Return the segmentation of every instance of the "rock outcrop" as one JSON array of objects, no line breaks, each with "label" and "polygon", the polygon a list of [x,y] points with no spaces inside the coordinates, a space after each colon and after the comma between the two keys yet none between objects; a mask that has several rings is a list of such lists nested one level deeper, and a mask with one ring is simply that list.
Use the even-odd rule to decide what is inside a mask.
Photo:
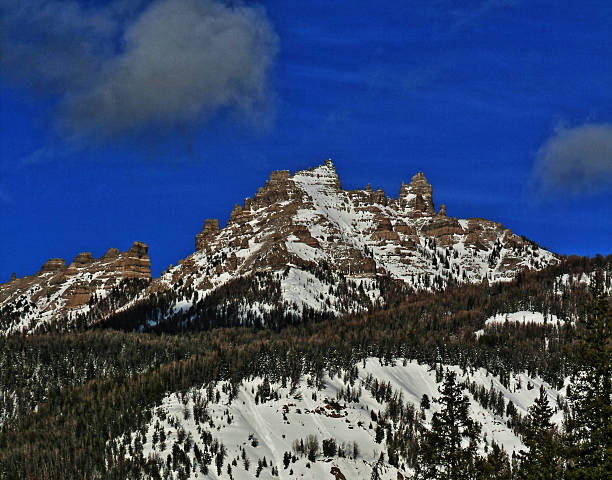
[{"label": "rock outcrop", "polygon": [[64,259],[58,258],[53,258],[44,263],[41,268],[40,273],[58,272],[67,269],[66,264]]},{"label": "rock outcrop", "polygon": [[148,255],[148,246],[144,243],[135,241],[131,248],[121,256],[121,260],[119,263],[119,268],[122,278],[141,278],[150,279],[151,277],[150,264],[150,259]]},{"label": "rock outcrop", "polygon": [[432,193],[433,195],[433,189],[422,172],[418,172],[412,179],[409,184],[402,183],[400,190],[399,198],[400,206],[405,209],[409,210],[411,216],[416,218],[435,214]]},{"label": "rock outcrop", "polygon": [[220,227],[218,219],[206,219],[202,229],[200,233],[196,237],[196,241],[195,245],[196,251],[205,248],[216,236],[220,231]]},{"label": "rock outcrop", "polygon": [[0,331],[7,333],[18,331],[31,331],[67,318],[73,318],[76,314],[86,312],[92,302],[96,302],[107,296],[111,290],[123,280],[132,278],[151,279],[150,264],[147,245],[136,241],[129,250],[122,252],[115,248],[109,249],[104,256],[97,259],[89,252],[79,253],[67,268],[64,259],[55,258],[48,260],[36,274],[20,278],[12,277],[10,282],[0,285],[0,305],[6,313],[0,320]]}]

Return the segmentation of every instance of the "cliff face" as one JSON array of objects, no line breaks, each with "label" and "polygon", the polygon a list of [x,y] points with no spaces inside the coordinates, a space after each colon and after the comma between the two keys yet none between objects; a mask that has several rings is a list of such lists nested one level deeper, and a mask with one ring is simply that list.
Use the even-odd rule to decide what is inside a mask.
[{"label": "cliff face", "polygon": [[90,252],[79,253],[68,267],[63,259],[55,258],[47,261],[36,274],[20,278],[13,276],[10,282],[0,285],[0,329],[6,333],[35,330],[46,324],[51,324],[64,317],[86,312],[92,303],[106,297],[113,287],[117,286],[123,279],[134,278],[151,279],[150,264],[147,245],[136,241],[129,250],[122,252],[114,248],[109,249],[105,255],[96,260]]}]

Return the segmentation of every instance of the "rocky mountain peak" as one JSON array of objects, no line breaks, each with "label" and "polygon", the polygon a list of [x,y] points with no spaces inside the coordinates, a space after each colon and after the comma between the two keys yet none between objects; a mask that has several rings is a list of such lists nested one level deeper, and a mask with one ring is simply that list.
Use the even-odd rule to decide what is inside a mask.
[{"label": "rocky mountain peak", "polygon": [[[360,308],[346,305],[329,293],[331,285],[349,281],[361,284],[372,300],[377,302],[377,279],[383,277],[395,279],[417,289],[441,288],[448,282],[479,282],[486,278],[492,281],[508,280],[523,268],[539,268],[557,261],[555,256],[518,236],[497,223],[480,219],[459,219],[446,217],[446,206],[441,205],[438,213],[434,208],[432,187],[423,173],[418,172],[409,183],[402,183],[398,200],[387,196],[382,189],[368,185],[362,190],[343,190],[333,162],[329,160],[321,165],[292,173],[287,170],[274,171],[252,198],[234,206],[228,224],[221,229],[217,220],[207,220],[196,238],[196,252],[165,272],[160,279],[154,280],[151,290],[157,292],[180,285],[197,290],[200,299],[234,279],[251,275],[270,274],[281,279],[279,289],[283,301],[296,304],[297,314],[305,305],[316,310],[339,313]],[[262,309],[267,300],[260,298],[254,300]],[[313,272],[327,277],[325,281],[313,276]],[[249,300],[241,308],[249,309]],[[190,290],[184,297],[194,297]]]},{"label": "rocky mountain peak", "polygon": [[91,263],[95,260],[91,252],[80,252],[74,259],[69,268],[79,268],[87,265]]},{"label": "rocky mountain peak", "polygon": [[110,247],[112,248],[109,248],[102,258],[105,259],[112,259],[117,257],[120,253],[120,251],[116,248]]},{"label": "rocky mountain peak", "polygon": [[433,188],[422,172],[417,172],[412,178],[409,184],[402,183],[399,196],[399,201],[401,206],[411,211],[413,217],[419,217],[435,215],[435,211],[432,194],[433,194]]},{"label": "rocky mountain peak", "polygon": [[[538,269],[559,261],[555,255],[516,235],[498,223],[478,218],[460,219],[447,217],[444,204],[436,214],[433,201],[433,189],[422,172],[418,172],[408,184],[402,183],[398,199],[387,197],[383,189],[343,190],[333,162],[328,160],[321,165],[292,173],[287,170],[274,171],[253,196],[234,206],[227,224],[221,229],[218,219],[207,219],[195,239],[195,252],[168,269],[148,287],[126,300],[127,306],[147,299],[149,295],[168,294],[167,311],[155,321],[188,312],[195,303],[231,282],[257,277],[257,291],[269,293],[236,299],[236,315],[262,316],[273,309],[298,317],[307,310],[335,315],[383,304],[385,299],[383,291],[389,280],[417,290],[442,288],[450,282],[507,281],[526,268]],[[68,269],[63,259],[52,259],[35,275],[0,285],[0,306],[31,304],[35,306],[27,313],[19,311],[18,316],[56,319],[67,313],[88,311],[92,299],[101,299],[125,278],[151,279],[147,244],[136,241],[126,253],[111,248],[101,259],[94,259],[90,252],[79,253]],[[268,298],[272,291],[275,299]]]},{"label": "rocky mountain peak", "polygon": [[196,235],[196,251],[203,249],[211,240],[215,238],[220,231],[220,227],[218,219],[206,219],[203,226],[201,232]]},{"label": "rocky mountain peak", "polygon": [[148,246],[144,243],[136,241],[128,251],[121,255],[120,269],[122,278],[144,278],[149,279],[151,278],[150,265],[150,259],[148,255]]},{"label": "rocky mountain peak", "polygon": [[332,160],[328,159],[322,164],[313,169],[304,170],[296,172],[293,177],[294,181],[301,182],[315,183],[322,187],[330,187],[338,191],[342,189],[340,181]]},{"label": "rocky mountain peak", "polygon": [[66,265],[65,260],[60,258],[53,258],[44,263],[39,273],[58,272],[67,269]]}]

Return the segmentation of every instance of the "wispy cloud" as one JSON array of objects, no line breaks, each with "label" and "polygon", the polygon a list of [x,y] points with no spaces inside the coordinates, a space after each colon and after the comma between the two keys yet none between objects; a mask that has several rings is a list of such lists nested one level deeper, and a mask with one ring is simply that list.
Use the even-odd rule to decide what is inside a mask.
[{"label": "wispy cloud", "polygon": [[53,93],[59,98],[56,111],[59,130],[69,138],[104,138],[128,135],[148,129],[198,125],[219,111],[237,112],[242,118],[253,118],[267,111],[269,98],[268,76],[277,50],[277,36],[263,8],[256,6],[218,0],[117,0],[103,7],[85,7],[73,0],[27,0],[23,2],[0,0],[2,27],[2,70],[4,74],[35,89]]},{"label": "wispy cloud", "polygon": [[612,124],[589,123],[573,128],[559,127],[554,134],[542,145],[538,151],[533,173],[535,182],[545,191],[559,191],[574,194],[591,193],[612,188]]}]

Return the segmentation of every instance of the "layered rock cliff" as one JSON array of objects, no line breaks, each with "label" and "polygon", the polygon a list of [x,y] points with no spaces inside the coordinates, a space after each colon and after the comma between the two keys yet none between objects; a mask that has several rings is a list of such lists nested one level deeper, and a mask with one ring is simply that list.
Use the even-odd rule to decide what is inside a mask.
[{"label": "layered rock cliff", "polygon": [[79,253],[67,267],[64,259],[56,258],[48,260],[36,274],[20,278],[12,276],[10,282],[0,285],[0,330],[9,333],[21,331],[32,331],[52,325],[60,319],[68,319],[88,311],[92,305],[107,297],[113,288],[126,279],[151,279],[150,264],[147,245],[136,241],[129,250],[122,252],[115,248],[110,248],[105,255],[97,259],[89,252]]}]

